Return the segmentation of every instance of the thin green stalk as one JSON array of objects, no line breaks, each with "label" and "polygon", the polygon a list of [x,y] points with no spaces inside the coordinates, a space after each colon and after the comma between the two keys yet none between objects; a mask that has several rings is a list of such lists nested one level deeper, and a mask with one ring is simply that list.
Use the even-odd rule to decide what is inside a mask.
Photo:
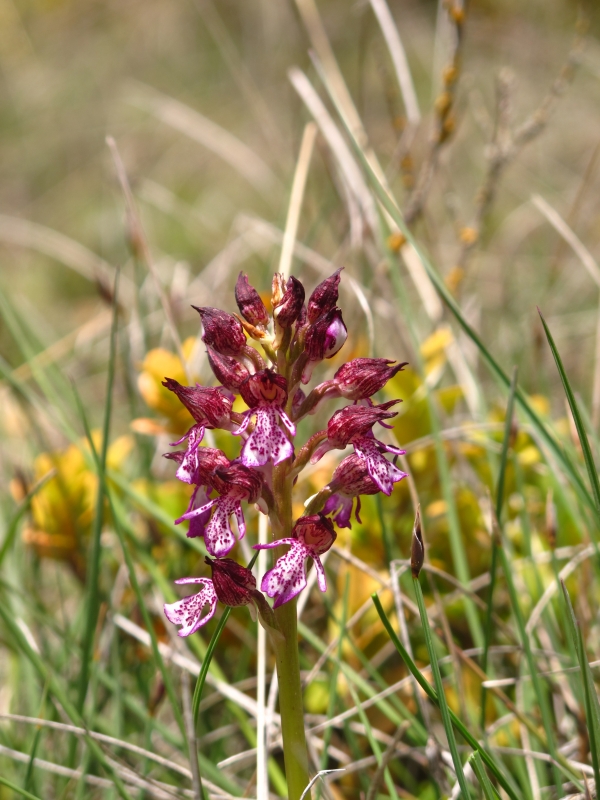
[{"label": "thin green stalk", "polygon": [[99,592],[99,582],[101,551],[101,536],[104,519],[104,506],[106,489],[105,474],[112,409],[112,394],[115,374],[117,329],[118,323],[118,295],[119,271],[117,268],[113,293],[112,318],[105,404],[101,449],[98,464],[98,490],[92,537],[91,549],[86,578],[88,592],[86,616],[82,646],[82,655],[76,707],[80,713],[83,708],[89,682],[90,665],[100,603]]},{"label": "thin green stalk", "polygon": [[[517,383],[518,371],[515,366],[513,372],[506,413],[504,434],[496,495],[496,518],[500,523],[503,507],[505,479],[514,407],[514,402]],[[493,630],[493,596],[496,579],[498,557],[496,537],[492,534],[492,544],[490,574],[490,582],[484,630],[484,644],[481,664],[483,672],[487,674],[489,649],[491,642]],[[485,731],[486,687],[482,685],[481,690],[481,717],[480,721],[481,729]]]},{"label": "thin green stalk", "polygon": [[3,785],[11,789],[15,792],[21,796],[30,800],[41,800],[38,796],[31,793],[21,788],[17,785],[6,779],[0,776],[0,785]]},{"label": "thin green stalk", "polygon": [[[495,759],[475,738],[451,709],[449,709],[450,718],[454,726],[471,747],[479,752],[484,762],[493,773],[499,783],[512,800],[521,800],[517,790],[512,781]],[[432,701],[439,707],[438,694],[422,674],[398,638],[376,594],[372,594],[372,599],[382,622],[395,647],[409,670]]]},{"label": "thin green stalk", "polygon": [[[304,723],[303,703],[298,648],[297,597],[275,609],[274,614],[283,638],[272,637],[275,651],[277,671],[279,682],[279,696],[285,769],[288,788],[288,800],[299,800],[309,783],[308,756]],[[273,491],[276,507],[271,516],[271,526],[276,538],[280,539],[291,535],[292,525],[292,481],[288,473],[288,466],[285,462],[273,469]]]},{"label": "thin green stalk", "polygon": [[472,767],[483,791],[486,800],[498,800],[499,795],[490,781],[486,773],[480,754],[477,751],[472,753],[468,760]]},{"label": "thin green stalk", "polygon": [[532,650],[530,637],[526,632],[524,620],[513,579],[512,570],[501,538],[501,529],[498,525],[498,553],[505,576],[511,604],[525,656],[527,661],[533,687],[541,713],[543,726],[546,736],[548,751],[553,760],[552,767],[553,779],[560,798],[562,789],[561,773],[557,763],[559,756],[554,738],[551,716],[547,694],[538,674]]},{"label": "thin green stalk", "polygon": [[457,778],[464,800],[470,800],[470,794],[464,773],[461,759],[459,754],[449,709],[444,690],[441,673],[436,654],[424,598],[418,575],[413,575],[413,583],[426,644],[437,694],[439,706],[445,731]]},{"label": "thin green stalk", "polygon": [[581,679],[583,690],[591,756],[594,773],[595,786],[600,788],[600,704],[588,660],[580,626],[573,609],[569,594],[563,581],[561,581],[562,592],[568,612],[568,618],[571,636],[576,650],[581,672]]}]

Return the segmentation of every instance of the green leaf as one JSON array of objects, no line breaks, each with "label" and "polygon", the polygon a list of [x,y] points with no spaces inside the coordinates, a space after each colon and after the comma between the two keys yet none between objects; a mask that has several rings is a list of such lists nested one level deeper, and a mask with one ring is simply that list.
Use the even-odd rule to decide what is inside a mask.
[{"label": "green leaf", "polygon": [[600,754],[598,749],[600,745],[600,702],[597,695],[591,670],[587,657],[581,629],[575,615],[569,594],[563,581],[561,580],[562,591],[568,611],[567,619],[580,666],[588,728],[589,742],[596,787],[600,786]]},{"label": "green leaf", "polygon": [[[512,800],[521,800],[517,790],[510,778],[496,761],[493,755],[486,750],[475,738],[451,709],[449,709],[449,714],[453,724],[468,744],[475,750],[479,752],[484,762],[493,773],[500,784]],[[393,629],[377,595],[373,593],[372,598],[380,618],[394,645],[410,672],[433,702],[439,707],[439,703],[437,693],[420,671],[404,647]]]}]

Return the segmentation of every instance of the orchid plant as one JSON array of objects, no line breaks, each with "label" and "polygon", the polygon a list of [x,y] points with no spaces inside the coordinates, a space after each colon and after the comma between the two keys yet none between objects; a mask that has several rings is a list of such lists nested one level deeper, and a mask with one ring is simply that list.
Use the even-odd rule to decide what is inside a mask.
[{"label": "orchid plant", "polygon": [[[186,448],[166,454],[177,463],[177,478],[193,487],[187,511],[175,522],[189,521],[188,537],[204,537],[211,577],[183,577],[176,584],[200,584],[200,592],[164,606],[167,618],[179,627],[178,636],[188,636],[199,630],[214,615],[218,601],[228,606],[250,605],[268,632],[275,652],[279,681],[284,758],[290,800],[299,800],[309,783],[298,653],[296,597],[307,585],[307,562],[313,562],[320,591],[326,591],[327,581],[320,557],[330,549],[336,538],[335,526],[351,527],[352,509],[360,522],[360,495],[391,494],[394,484],[406,476],[394,463],[405,451],[378,440],[372,428],[377,424],[387,427],[399,399],[377,405],[370,399],[406,365],[380,358],[355,358],[341,366],[332,378],[305,392],[316,364],[337,354],[344,344],[348,333],[337,303],[341,269],[315,288],[306,304],[303,284],[294,277],[274,276],[271,295],[272,317],[246,275],[241,272],[234,291],[240,316],[209,307],[198,307],[209,361],[219,387],[185,386],[167,377],[163,383],[189,411],[195,423],[175,445],[186,444]],[[262,578],[259,592],[252,571],[227,556],[246,530],[242,503],[255,504],[261,513],[268,514],[273,541],[253,548],[275,550],[275,564]],[[354,450],[338,464],[329,483],[307,502],[305,516],[292,520],[292,491],[299,473],[330,450],[350,447]],[[301,447],[296,444],[297,423],[327,402],[338,397],[351,402],[331,415],[326,429],[313,434]],[[202,445],[206,429],[224,429],[240,439],[240,455],[231,462],[221,450]],[[233,410],[234,395],[239,394],[249,408],[241,414]],[[248,344],[247,336],[263,349]],[[274,600],[271,607],[264,595]]]}]

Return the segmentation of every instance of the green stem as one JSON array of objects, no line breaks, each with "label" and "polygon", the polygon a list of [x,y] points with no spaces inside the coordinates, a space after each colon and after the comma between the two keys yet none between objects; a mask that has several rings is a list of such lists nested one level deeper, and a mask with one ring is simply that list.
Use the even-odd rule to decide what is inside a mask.
[{"label": "green stem", "polygon": [[[283,746],[285,769],[288,788],[288,800],[299,800],[309,783],[308,757],[304,721],[298,645],[297,618],[297,603],[295,598],[276,609],[274,613],[283,638],[279,640],[272,639],[275,650],[279,689],[279,707],[281,718]],[[292,479],[289,474],[289,464],[284,463],[273,468],[273,490],[275,505],[274,511],[271,515],[272,530],[277,540],[291,535],[292,525]],[[275,558],[280,555],[278,547],[274,552]]]}]

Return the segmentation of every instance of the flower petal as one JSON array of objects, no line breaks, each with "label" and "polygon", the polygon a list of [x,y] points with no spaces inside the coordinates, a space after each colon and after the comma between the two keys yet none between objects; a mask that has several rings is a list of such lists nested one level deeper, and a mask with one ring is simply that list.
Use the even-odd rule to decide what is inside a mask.
[{"label": "flower petal", "polygon": [[236,542],[236,538],[230,524],[230,516],[239,509],[241,511],[239,499],[225,496],[217,499],[214,513],[204,532],[204,537],[206,548],[209,554],[217,558],[223,557],[232,549]]},{"label": "flower petal", "polygon": [[291,421],[287,415],[282,409],[278,409],[278,413],[281,420],[289,432],[291,436],[296,436],[296,428],[295,424]]},{"label": "flower petal", "polygon": [[271,461],[276,465],[293,454],[293,447],[279,426],[278,421],[278,410],[274,407],[261,406],[256,409],[256,425],[254,430],[250,435],[243,448],[241,459],[243,464],[248,467],[259,467]]},{"label": "flower petal", "polygon": [[185,520],[191,520],[202,515],[207,511],[208,511],[215,505],[216,505],[220,498],[213,498],[207,502],[202,505],[197,507],[190,511],[188,511],[183,515],[175,520],[175,524],[179,524]]},{"label": "flower petal", "polygon": [[[215,612],[217,601],[217,597],[211,581],[205,578],[203,579],[182,579],[177,582],[203,582],[204,586],[199,593],[190,596],[171,604],[165,604],[164,612],[171,623],[182,626],[177,634],[182,637],[191,635],[208,622]],[[206,605],[210,606],[208,612],[203,615],[203,610]]]},{"label": "flower petal", "polygon": [[390,495],[392,491],[394,483],[399,481],[407,475],[397,468],[382,455],[378,448],[376,440],[363,437],[355,437],[352,442],[354,446],[355,452],[365,460],[369,474],[374,481],[384,494]]},{"label": "flower petal", "polygon": [[316,553],[313,557],[313,561],[317,574],[317,579],[320,590],[324,593],[327,589],[327,584],[326,577],[323,565]]},{"label": "flower petal", "polygon": [[330,496],[326,502],[322,513],[325,515],[336,513],[332,520],[341,528],[351,528],[351,516],[353,504],[353,498],[340,492]]},{"label": "flower petal", "polygon": [[197,450],[204,436],[205,431],[205,427],[201,425],[194,425],[188,432],[184,438],[188,438],[188,443],[186,451],[181,463],[176,472],[176,477],[180,480],[189,484],[193,483],[196,472],[198,468],[198,461]]},{"label": "flower petal", "polygon": [[240,426],[235,430],[232,431],[233,435],[241,435],[245,431],[249,424],[253,413],[252,408],[244,413],[244,419]]},{"label": "flower petal", "polygon": [[[274,609],[291,599],[304,589],[307,583],[305,564],[306,558],[311,555],[310,550],[299,542],[294,540],[288,553],[278,559],[274,567],[264,575],[260,588],[270,597],[275,598]],[[281,540],[275,544],[282,544]]]}]

